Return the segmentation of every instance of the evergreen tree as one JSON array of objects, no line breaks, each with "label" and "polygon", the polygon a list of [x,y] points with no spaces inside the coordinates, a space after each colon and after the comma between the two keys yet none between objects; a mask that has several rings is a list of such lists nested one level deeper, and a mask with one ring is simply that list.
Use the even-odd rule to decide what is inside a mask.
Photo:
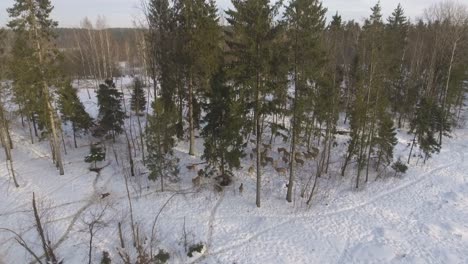
[{"label": "evergreen tree", "polygon": [[[321,100],[315,100],[314,88],[318,86],[322,86],[320,81],[322,73],[322,68],[325,64],[325,53],[321,46],[321,35],[325,27],[325,15],[327,10],[323,8],[321,2],[317,0],[293,0],[286,9],[285,16],[285,21],[287,28],[288,43],[286,45],[290,47],[291,60],[291,74],[293,78],[292,82],[294,86],[294,96],[292,99],[291,149],[290,174],[286,201],[292,202],[292,194],[294,186],[295,176],[294,171],[296,151],[296,145],[300,135],[306,116],[307,110],[314,110],[310,106]],[[316,110],[320,111],[324,113],[326,108],[317,105]],[[328,99],[329,95],[324,95],[324,99]],[[330,91],[329,86],[325,89]]]},{"label": "evergreen tree", "polygon": [[164,191],[164,178],[167,177],[174,179],[179,174],[178,159],[174,154],[175,138],[174,138],[176,130],[177,116],[175,108],[175,105],[164,105],[163,100],[160,98],[152,103],[153,111],[153,115],[149,117],[149,125],[146,131],[146,141],[148,154],[146,163],[149,170],[150,170],[149,179],[152,180],[160,179],[161,185],[161,190]]},{"label": "evergreen tree", "polygon": [[384,26],[382,19],[380,3],[371,8],[372,14],[365,22],[360,40],[360,44],[361,48],[359,61],[362,65],[358,66],[358,73],[361,77],[356,92],[356,96],[351,114],[351,139],[349,140],[348,151],[342,171],[342,176],[350,159],[354,155],[357,165],[356,188],[359,187],[361,173],[363,169],[366,169],[366,182],[368,181],[369,173],[369,168],[373,159],[371,154],[378,153],[383,157],[390,159],[389,155],[393,153],[394,139],[392,136],[392,124],[387,110],[388,104],[388,100],[384,89],[384,85],[386,78],[387,68],[385,63],[384,44]]},{"label": "evergreen tree", "polygon": [[410,132],[414,134],[414,137],[412,143],[411,148],[408,159],[408,164],[409,164],[413,149],[416,144],[417,144],[424,154],[424,161],[431,157],[432,153],[437,153],[440,151],[441,147],[436,137],[437,132],[438,134],[440,122],[443,121],[442,115],[442,111],[441,107],[436,104],[433,99],[427,98],[422,98],[419,103],[416,109],[416,113],[410,123]]},{"label": "evergreen tree", "polygon": [[214,0],[176,0],[175,7],[177,11],[178,27],[178,32],[180,35],[180,53],[179,62],[184,70],[185,92],[188,109],[189,133],[189,155],[195,155],[195,127],[198,122],[196,113],[200,110],[194,108],[198,105],[196,95],[209,86],[209,82],[211,77],[218,67],[220,47],[222,32],[218,22],[217,10]]},{"label": "evergreen tree", "polygon": [[[51,145],[54,162],[59,170],[60,175],[64,174],[59,136],[61,128],[54,105],[54,97],[50,87],[55,84],[58,85],[58,69],[59,53],[54,43],[55,36],[53,32],[58,23],[49,18],[53,9],[50,0],[15,0],[13,7],[7,10],[11,19],[8,25],[25,44],[25,53],[18,53],[18,59],[22,59],[29,62],[24,70],[28,73],[32,73],[36,79],[32,88],[42,104],[42,119],[46,128]],[[22,72],[15,72],[17,76],[22,75]]]},{"label": "evergreen tree", "polygon": [[149,29],[147,35],[147,41],[149,44],[149,55],[151,75],[153,82],[154,95],[158,94],[157,89],[159,81],[161,91],[161,96],[167,101],[173,102],[173,100],[175,89],[173,74],[173,61],[175,50],[175,29],[176,21],[174,15],[174,11],[170,6],[168,0],[150,0],[148,3],[148,12],[147,17],[149,24]]},{"label": "evergreen tree", "polygon": [[407,76],[408,69],[406,69],[404,62],[406,55],[406,48],[408,25],[407,19],[404,15],[404,11],[401,5],[399,3],[398,6],[387,20],[388,22],[386,26],[386,36],[385,55],[387,58],[387,69],[388,83],[387,96],[391,102],[392,111],[396,114],[398,114],[398,127],[401,127],[402,118],[405,113],[404,110],[405,108],[403,102],[407,96],[405,87],[407,84]]},{"label": "evergreen tree", "polygon": [[99,162],[105,160],[106,155],[102,147],[98,144],[92,144],[90,148],[90,154],[85,157],[85,162],[94,164],[92,169],[97,169],[97,162]]},{"label": "evergreen tree", "polygon": [[131,100],[131,110],[135,112],[137,115],[141,115],[146,109],[146,103],[147,103],[144,90],[143,89],[143,83],[140,78],[136,77],[133,81],[132,93]]},{"label": "evergreen tree", "polygon": [[107,251],[103,251],[102,254],[102,256],[100,264],[111,264],[112,262],[110,256],[110,255]]},{"label": "evergreen tree", "polygon": [[115,84],[112,79],[107,79],[104,84],[101,84],[97,92],[97,96],[99,109],[99,127],[101,131],[105,134],[111,133],[111,137],[115,143],[115,135],[123,133],[123,127],[125,115],[124,111],[122,110],[122,106],[121,101],[123,96],[122,93],[117,90]]},{"label": "evergreen tree", "polygon": [[384,115],[384,117],[380,120],[378,120],[377,131],[377,135],[374,141],[375,148],[377,153],[377,162],[376,167],[379,168],[381,164],[386,166],[390,165],[393,160],[393,154],[394,148],[397,143],[396,132],[394,126],[393,120],[388,115]]},{"label": "evergreen tree", "polygon": [[208,102],[204,107],[206,115],[203,121],[207,124],[203,127],[202,135],[205,140],[204,147],[205,147],[203,157],[208,163],[210,168],[214,170],[218,169],[224,177],[228,177],[232,174],[229,170],[240,168],[240,159],[244,156],[243,147],[243,137],[241,132],[243,124],[243,120],[239,111],[243,111],[241,103],[237,100],[236,91],[232,86],[228,86],[226,76],[224,69],[221,69],[214,77],[211,83],[211,89],[206,93]]},{"label": "evergreen tree", "polygon": [[70,82],[66,82],[63,86],[59,88],[58,92],[59,96],[58,101],[58,108],[60,111],[62,118],[64,122],[70,121],[72,125],[73,135],[75,148],[77,148],[76,133],[81,130],[82,131],[87,132],[93,124],[93,120],[86,111],[84,107],[77,94],[77,89],[73,88]]},{"label": "evergreen tree", "polygon": [[232,0],[234,8],[227,11],[227,20],[231,27],[226,33],[228,34],[228,44],[232,58],[231,73],[233,83],[239,86],[242,91],[240,95],[243,101],[244,107],[253,113],[253,118],[245,120],[246,125],[253,131],[256,137],[256,166],[257,182],[256,205],[260,208],[261,196],[261,155],[262,133],[262,122],[265,109],[265,96],[269,90],[268,81],[273,79],[270,73],[272,54],[272,49],[274,45],[274,41],[278,36],[278,27],[274,25],[273,21],[279,8],[279,3],[270,7],[269,0]]},{"label": "evergreen tree", "polygon": [[[170,108],[178,103],[177,109],[179,113],[176,128],[176,133],[178,138],[182,138],[184,133],[183,124],[183,99],[185,96],[183,89],[183,70],[181,66],[184,57],[181,51],[181,47],[182,43],[180,30],[178,28],[178,18],[175,4],[170,5],[168,0],[150,0],[148,7],[148,15],[149,27],[148,36],[151,53],[150,55],[151,67],[151,74],[153,79],[154,93],[157,94],[157,84],[159,81],[159,94],[162,99],[163,107],[169,106]],[[173,109],[165,109],[168,111],[173,111]]]},{"label": "evergreen tree", "polygon": [[[35,61],[33,57],[34,50],[27,44],[28,42],[27,38],[22,34],[16,34],[11,54],[11,58],[9,62],[10,77],[13,81],[13,89],[14,101],[18,106],[22,120],[25,116],[28,121],[29,129],[31,137],[31,142],[34,143],[34,136],[39,137],[38,129],[43,128],[47,120],[44,110],[45,109],[44,100],[42,100],[42,90],[40,86],[40,77],[35,65]],[[31,121],[33,126],[31,129]]]}]

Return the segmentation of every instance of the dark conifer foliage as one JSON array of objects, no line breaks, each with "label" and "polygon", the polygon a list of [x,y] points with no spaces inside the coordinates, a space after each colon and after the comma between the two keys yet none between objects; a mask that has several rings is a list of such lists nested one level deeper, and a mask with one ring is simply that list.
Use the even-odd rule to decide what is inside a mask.
[{"label": "dark conifer foliage", "polygon": [[174,148],[176,141],[175,137],[177,120],[177,114],[175,105],[166,105],[162,99],[158,99],[152,104],[153,114],[149,118],[149,125],[146,133],[147,155],[147,159],[146,163],[149,170],[150,170],[149,179],[153,181],[159,179],[161,184],[161,190],[164,191],[164,182],[165,178],[174,181],[179,173],[179,160],[175,155],[173,147]]},{"label": "dark conifer foliage", "polygon": [[204,145],[205,147],[203,157],[208,163],[211,169],[219,172],[223,175],[232,174],[232,172],[225,172],[228,170],[239,169],[241,160],[244,155],[243,144],[244,146],[244,138],[241,132],[243,127],[242,110],[242,104],[237,98],[235,89],[227,84],[226,74],[224,69],[220,69],[218,73],[213,77],[210,90],[206,94],[208,103],[203,106],[206,114],[203,120],[204,126],[202,131],[202,135],[205,140]]},{"label": "dark conifer foliage", "polygon": [[110,134],[110,135],[114,142],[117,135],[123,133],[123,127],[125,115],[124,111],[122,109],[122,93],[117,90],[114,81],[111,79],[107,79],[104,84],[101,84],[97,92],[97,96],[99,109],[99,132],[105,135]]},{"label": "dark conifer foliage", "polygon": [[131,110],[135,112],[137,115],[141,115],[146,109],[146,105],[147,103],[144,89],[144,85],[141,79],[137,77],[133,80],[132,90],[131,103]]},{"label": "dark conifer foliage", "polygon": [[93,124],[93,120],[86,111],[84,107],[77,94],[77,90],[72,86],[70,82],[66,82],[58,91],[59,97],[58,102],[59,110],[61,114],[62,119],[66,122],[71,122],[73,133],[74,142],[75,148],[77,148],[76,135],[79,131],[87,132]]}]

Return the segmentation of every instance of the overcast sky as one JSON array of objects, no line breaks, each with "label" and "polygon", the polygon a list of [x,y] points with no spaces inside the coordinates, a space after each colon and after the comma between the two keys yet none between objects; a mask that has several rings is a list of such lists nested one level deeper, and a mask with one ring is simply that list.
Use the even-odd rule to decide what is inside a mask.
[{"label": "overcast sky", "polygon": [[[60,27],[74,27],[79,26],[81,20],[85,17],[95,20],[98,15],[102,15],[106,17],[107,23],[110,27],[130,27],[135,19],[141,15],[139,8],[140,0],[52,0],[54,7],[53,18],[59,21]],[[323,0],[324,6],[328,8],[328,17],[330,17],[337,11],[342,15],[345,20],[352,19],[360,21],[369,15],[371,6],[375,5],[378,0]],[[384,16],[387,17],[400,1],[404,7],[406,14],[413,19],[421,16],[423,10],[432,4],[443,0],[381,0]],[[9,19],[5,9],[13,5],[14,0],[0,0],[0,26],[4,26]],[[231,7],[230,0],[216,0],[220,9],[226,9]],[[468,0],[458,0],[459,2],[468,4]]]}]

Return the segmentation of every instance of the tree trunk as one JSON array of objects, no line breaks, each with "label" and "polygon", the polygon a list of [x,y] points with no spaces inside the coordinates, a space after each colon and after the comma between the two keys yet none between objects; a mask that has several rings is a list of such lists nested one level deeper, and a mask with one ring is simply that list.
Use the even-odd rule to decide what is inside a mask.
[{"label": "tree trunk", "polygon": [[295,40],[296,46],[295,45],[296,54],[295,52],[294,79],[294,84],[295,86],[293,104],[292,129],[291,148],[290,155],[291,155],[290,159],[289,170],[290,174],[286,199],[290,204],[292,201],[293,190],[295,178],[294,171],[295,162],[296,144],[296,138],[299,126],[297,118],[297,103],[299,92],[298,85],[297,62],[297,35]]},{"label": "tree trunk", "polygon": [[414,135],[414,137],[412,141],[411,148],[409,154],[407,163],[409,164],[410,163],[410,159],[412,154],[413,148],[415,144],[416,139],[416,135]]},{"label": "tree trunk", "polygon": [[[261,205],[261,153],[260,149],[262,141],[261,125],[260,104],[261,93],[260,92],[260,74],[257,69],[256,78],[256,87],[255,94],[256,92],[254,115],[255,122],[256,142],[256,172],[257,176],[256,191],[256,206],[259,208]],[[257,55],[259,48],[257,44]]]},{"label": "tree trunk", "polygon": [[[450,112],[445,110],[447,102],[448,91],[449,89],[450,80],[452,69],[454,58],[456,51],[459,38],[454,42],[451,57],[451,58],[448,71],[447,81],[446,83],[444,97],[442,106],[443,118],[443,123],[447,117],[449,113]],[[444,126],[440,125],[439,138],[439,144],[442,145],[442,141],[443,135]]]},{"label": "tree trunk", "polygon": [[194,156],[195,154],[195,144],[194,127],[193,106],[193,88],[192,77],[191,73],[189,73],[188,94],[188,105],[189,125],[189,155]]}]

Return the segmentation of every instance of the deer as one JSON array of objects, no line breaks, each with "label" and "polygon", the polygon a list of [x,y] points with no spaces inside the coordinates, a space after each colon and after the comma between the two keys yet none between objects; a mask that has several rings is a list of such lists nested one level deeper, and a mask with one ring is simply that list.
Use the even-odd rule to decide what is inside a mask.
[{"label": "deer", "polygon": [[199,174],[198,176],[192,179],[192,182],[195,187],[199,187],[200,186],[202,181],[202,178]]},{"label": "deer", "polygon": [[278,168],[275,168],[275,170],[276,170],[278,174],[282,175],[286,175],[287,171],[287,168],[283,168],[282,167]]},{"label": "deer", "polygon": [[300,152],[296,152],[295,154],[295,158],[298,159],[299,157],[299,159],[303,157],[303,154]]},{"label": "deer", "polygon": [[195,171],[197,168],[197,164],[190,164],[192,165],[187,165],[186,168],[190,171]]},{"label": "deer", "polygon": [[248,172],[250,175],[254,175],[255,171],[255,169],[253,165],[252,165],[248,168]]},{"label": "deer", "polygon": [[296,156],[295,161],[296,163],[301,165],[302,167],[304,164],[304,160],[301,159],[297,157]]},{"label": "deer", "polygon": [[311,159],[315,159],[317,157],[317,153],[309,152],[305,152],[304,155],[305,158],[311,160]]},{"label": "deer", "polygon": [[272,157],[266,156],[265,156],[264,160],[265,158],[265,163],[268,163],[266,164],[271,163],[273,164],[274,163],[274,159]]},{"label": "deer", "polygon": [[278,153],[284,152],[288,152],[287,151],[285,148],[281,147],[277,149],[278,151]]}]

